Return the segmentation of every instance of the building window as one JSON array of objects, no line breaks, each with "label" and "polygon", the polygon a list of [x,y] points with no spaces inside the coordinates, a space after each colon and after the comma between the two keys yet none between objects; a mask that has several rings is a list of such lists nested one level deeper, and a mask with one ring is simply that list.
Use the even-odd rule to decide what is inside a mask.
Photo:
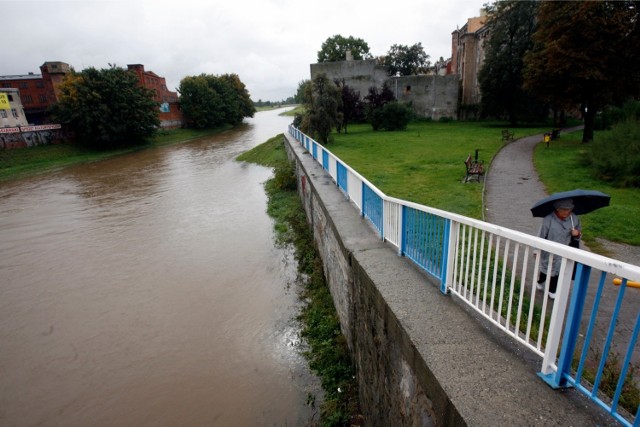
[{"label": "building window", "polygon": [[2,109],[1,111],[0,109],[0,118],[8,118],[6,110]]},{"label": "building window", "polygon": [[28,88],[28,83],[26,82],[21,82],[19,85],[19,86],[21,89],[25,89]]},{"label": "building window", "polygon": [[47,101],[47,96],[45,95],[41,95],[39,96],[40,102],[46,103]]},{"label": "building window", "polygon": [[37,81],[36,83],[36,87],[38,88],[42,88],[44,87],[44,83],[41,81]]},{"label": "building window", "polygon": [[406,94],[410,94],[411,92],[411,87],[412,86],[408,85],[407,84],[405,92]]},{"label": "building window", "polygon": [[25,104],[29,104],[33,102],[32,96],[30,95],[24,95],[23,98],[23,103]]},{"label": "building window", "polygon": [[8,94],[7,95],[8,99],[11,103],[12,102],[14,101],[13,96],[14,95]]},{"label": "building window", "polygon": [[14,108],[12,109],[11,109],[13,117],[16,118],[20,117],[19,116],[17,111],[18,110]]}]

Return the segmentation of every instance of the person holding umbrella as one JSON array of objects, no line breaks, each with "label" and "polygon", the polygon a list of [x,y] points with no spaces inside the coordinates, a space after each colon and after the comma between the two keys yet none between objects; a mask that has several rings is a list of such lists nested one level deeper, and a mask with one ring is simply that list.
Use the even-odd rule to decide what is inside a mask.
[{"label": "person holding umbrella", "polygon": [[[584,214],[609,205],[610,195],[594,190],[582,190],[578,189],[554,194],[536,202],[531,209],[533,217],[544,217],[539,233],[539,237],[578,248],[582,232],[581,224],[577,215]],[[552,275],[550,279],[549,298],[554,299],[556,293],[561,260],[555,258],[549,270],[549,253],[543,252],[540,261],[540,272],[537,285],[538,289],[542,290],[548,274]]]},{"label": "person holding umbrella", "polygon": [[[578,247],[582,233],[580,219],[573,213],[574,205],[572,198],[556,200],[553,205],[555,209],[553,212],[544,217],[538,236],[558,243]],[[549,253],[543,252],[541,257],[540,270],[537,286],[539,290],[544,289],[544,284],[547,278],[547,272],[551,275],[550,279],[549,296],[552,300],[555,298],[560,268],[560,260],[554,260],[549,271]]]}]

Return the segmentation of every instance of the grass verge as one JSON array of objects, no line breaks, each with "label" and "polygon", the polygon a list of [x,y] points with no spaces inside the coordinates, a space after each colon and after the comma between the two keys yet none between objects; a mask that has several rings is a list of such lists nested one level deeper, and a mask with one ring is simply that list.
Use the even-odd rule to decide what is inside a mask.
[{"label": "grass verge", "polygon": [[221,132],[230,128],[229,126],[206,130],[185,129],[163,130],[159,131],[147,144],[120,150],[102,151],[92,150],[73,144],[66,143],[51,145],[47,145],[18,149],[0,150],[0,182],[42,173],[77,164],[93,162],[124,154],[149,147],[163,146],[183,142]]},{"label": "grass verge", "polygon": [[290,245],[294,246],[301,288],[300,297],[305,303],[298,318],[302,327],[301,334],[309,348],[304,353],[312,370],[320,377],[324,393],[324,399],[320,408],[320,423],[324,426],[338,426],[353,425],[359,413],[358,392],[353,365],[345,339],[341,333],[339,321],[324,275],[321,260],[315,246],[312,231],[307,223],[306,216],[296,188],[297,183],[292,164],[288,161],[283,143],[283,135],[279,135],[238,157],[238,160],[254,162],[274,168],[274,176],[266,182],[265,187],[268,197],[268,213],[275,221],[276,241],[281,245]]}]

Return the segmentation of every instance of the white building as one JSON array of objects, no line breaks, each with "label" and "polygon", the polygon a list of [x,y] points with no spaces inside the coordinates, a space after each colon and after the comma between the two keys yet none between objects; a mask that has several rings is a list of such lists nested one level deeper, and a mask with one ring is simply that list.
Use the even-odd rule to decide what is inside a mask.
[{"label": "white building", "polygon": [[0,128],[23,126],[27,126],[28,122],[26,118],[18,89],[10,88],[0,88]]}]

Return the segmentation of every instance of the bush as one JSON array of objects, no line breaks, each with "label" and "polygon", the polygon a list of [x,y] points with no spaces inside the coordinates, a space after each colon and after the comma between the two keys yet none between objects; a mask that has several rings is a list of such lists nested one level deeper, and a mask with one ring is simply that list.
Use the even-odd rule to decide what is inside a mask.
[{"label": "bush", "polygon": [[640,119],[640,101],[629,101],[621,107],[609,107],[600,112],[596,116],[594,126],[595,130],[607,130],[611,129],[613,125],[627,119]]},{"label": "bush", "polygon": [[299,129],[300,128],[303,121],[303,115],[301,114],[295,114],[293,122],[293,126]]},{"label": "bush", "polygon": [[277,189],[282,190],[294,191],[297,187],[297,179],[295,174],[295,170],[294,163],[287,160],[283,160],[278,163],[274,169],[274,176],[273,180],[275,185]]},{"label": "bush", "polygon": [[384,105],[383,107],[372,112],[371,123],[374,130],[388,130],[386,131],[402,130],[406,129],[407,125],[412,118],[413,114],[410,106],[396,102],[391,102]]},{"label": "bush", "polygon": [[611,132],[603,134],[598,140],[594,141],[587,155],[587,163],[591,166],[596,177],[619,187],[640,187],[640,120],[636,118],[628,118],[612,126]]}]

